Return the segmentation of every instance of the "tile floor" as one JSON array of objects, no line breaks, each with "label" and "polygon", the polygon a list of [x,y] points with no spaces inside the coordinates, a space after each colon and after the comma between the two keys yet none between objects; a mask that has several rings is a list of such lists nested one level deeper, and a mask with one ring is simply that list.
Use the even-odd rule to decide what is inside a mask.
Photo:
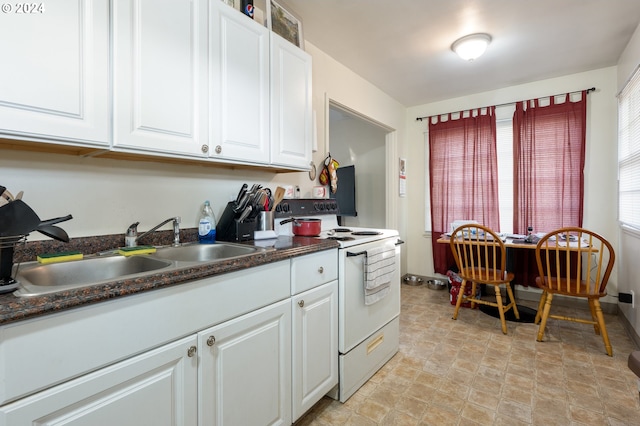
[{"label": "tile floor", "polygon": [[[450,305],[448,291],[429,290],[424,286],[402,286],[401,334],[399,352],[344,404],[326,397],[310,410],[296,425],[538,425],[640,425],[640,407],[636,377],[627,367],[627,356],[636,348],[616,315],[606,315],[605,319],[614,353],[613,357],[607,356],[600,336],[594,334],[592,326],[549,319],[545,342],[536,342],[537,325],[508,322],[508,335],[502,335],[499,320],[477,310],[462,309],[456,322],[451,319],[454,307]],[[522,305],[537,308],[535,302],[521,301]],[[587,310],[580,310],[580,314],[589,315]]]}]

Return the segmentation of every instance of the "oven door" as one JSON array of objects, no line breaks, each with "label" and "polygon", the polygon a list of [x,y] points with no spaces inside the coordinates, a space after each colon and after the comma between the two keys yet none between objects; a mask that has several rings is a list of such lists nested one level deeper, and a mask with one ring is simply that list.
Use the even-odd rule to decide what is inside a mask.
[{"label": "oven door", "polygon": [[339,250],[339,352],[345,354],[361,342],[398,316],[400,312],[400,245],[396,243],[395,264],[396,268],[392,279],[389,293],[382,299],[371,305],[365,305],[364,289],[365,251],[379,246],[389,241],[397,242],[398,238],[393,237],[368,243],[348,247]]}]

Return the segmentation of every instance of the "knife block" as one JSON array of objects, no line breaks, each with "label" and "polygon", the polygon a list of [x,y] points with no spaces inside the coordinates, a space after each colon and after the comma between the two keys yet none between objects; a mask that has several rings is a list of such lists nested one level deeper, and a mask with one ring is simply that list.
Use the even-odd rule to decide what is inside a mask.
[{"label": "knife block", "polygon": [[13,246],[0,246],[0,284],[7,284],[12,281],[13,260],[14,248]]},{"label": "knife block", "polygon": [[238,219],[241,214],[234,211],[235,203],[233,202],[229,202],[226,207],[216,226],[216,239],[221,241],[234,242],[238,242],[252,240],[254,239],[254,233],[257,228],[257,222],[255,218],[251,219],[246,219],[242,223]]}]

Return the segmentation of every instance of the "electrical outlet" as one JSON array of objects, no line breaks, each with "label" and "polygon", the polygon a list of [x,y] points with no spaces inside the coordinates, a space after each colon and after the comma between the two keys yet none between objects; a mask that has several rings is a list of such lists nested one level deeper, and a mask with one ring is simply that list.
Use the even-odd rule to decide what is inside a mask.
[{"label": "electrical outlet", "polygon": [[634,290],[630,290],[631,298],[632,299],[631,302],[632,308],[635,308],[635,297]]}]

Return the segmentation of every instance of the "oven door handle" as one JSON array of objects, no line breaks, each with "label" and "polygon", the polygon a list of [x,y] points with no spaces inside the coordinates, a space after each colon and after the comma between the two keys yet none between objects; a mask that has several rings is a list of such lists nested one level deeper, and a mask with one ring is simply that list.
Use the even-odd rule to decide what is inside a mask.
[{"label": "oven door handle", "polygon": [[[347,257],[353,257],[357,256],[364,255],[368,252],[365,251],[361,251],[361,252],[354,253],[347,251]],[[399,238],[395,244],[396,246],[406,243],[402,240],[400,239]]]}]

